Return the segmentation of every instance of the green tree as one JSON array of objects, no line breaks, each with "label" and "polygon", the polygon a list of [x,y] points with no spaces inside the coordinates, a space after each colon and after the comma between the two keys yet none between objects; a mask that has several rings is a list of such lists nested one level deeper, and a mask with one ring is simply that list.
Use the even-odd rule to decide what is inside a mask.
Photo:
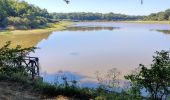
[{"label": "green tree", "polygon": [[156,56],[153,56],[153,65],[152,63],[150,67],[145,67],[144,65],[140,64],[140,69],[137,73],[126,76],[124,77],[129,80],[130,80],[132,84],[132,89],[135,85],[137,87],[134,89],[139,89],[137,90],[141,91],[141,89],[146,89],[149,93],[149,97],[153,100],[162,100],[163,98],[165,99],[170,93],[170,88],[169,90],[170,84],[170,59],[169,52],[167,51],[162,51],[160,52],[156,52]]},{"label": "green tree", "polygon": [[148,20],[161,21],[165,21],[169,20],[170,14],[170,9],[168,9],[163,12],[153,13],[148,16],[146,16],[145,15],[144,20]]},{"label": "green tree", "polygon": [[168,16],[169,17],[165,12],[159,12],[157,15],[158,22],[159,21],[168,20]]},{"label": "green tree", "polygon": [[[52,18],[46,9],[40,9],[40,8],[33,5],[26,3],[28,2],[17,0],[0,0],[0,27],[6,28],[7,27],[12,26],[16,28],[17,29],[24,29],[33,28],[37,28],[43,25],[45,26],[50,20]],[[36,25],[33,25],[34,24]]]},{"label": "green tree", "polygon": [[18,46],[15,48],[11,48],[10,46],[11,42],[7,42],[1,49],[0,47],[0,74],[2,74],[10,76],[11,74],[19,72],[24,73],[26,72],[26,69],[24,65],[23,67],[21,63],[25,61],[26,60],[24,60],[27,55],[31,52],[32,52],[36,49],[35,47],[27,48],[22,48],[19,46]]},{"label": "green tree", "polygon": [[77,20],[85,21],[88,20],[92,21],[90,20],[115,20],[113,21],[120,20],[139,20],[143,18],[144,17],[138,16],[130,16],[122,14],[109,13],[105,14],[99,13],[90,13],[80,12],[78,13],[52,13],[51,16],[53,16],[53,19],[62,19],[60,20],[64,19]]}]

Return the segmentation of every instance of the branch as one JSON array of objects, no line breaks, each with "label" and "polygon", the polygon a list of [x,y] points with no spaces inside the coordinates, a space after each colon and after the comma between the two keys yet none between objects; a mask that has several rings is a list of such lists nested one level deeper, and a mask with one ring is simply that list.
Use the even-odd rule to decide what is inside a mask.
[{"label": "branch", "polygon": [[141,0],[141,6],[143,4],[143,0]]},{"label": "branch", "polygon": [[70,1],[68,0],[64,0],[68,5]]}]

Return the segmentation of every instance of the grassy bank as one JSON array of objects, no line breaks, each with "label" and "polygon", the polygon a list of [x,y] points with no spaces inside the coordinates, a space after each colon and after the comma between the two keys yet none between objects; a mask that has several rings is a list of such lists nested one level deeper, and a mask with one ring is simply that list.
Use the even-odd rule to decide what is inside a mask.
[{"label": "grassy bank", "polygon": [[4,34],[34,34],[47,33],[58,30],[62,30],[71,25],[71,22],[58,22],[56,23],[52,23],[42,27],[42,28],[37,29],[25,30],[2,30],[1,29],[0,34],[6,35]]},{"label": "grassy bank", "polygon": [[118,22],[131,23],[135,23],[148,24],[170,24],[170,21],[118,21]]}]

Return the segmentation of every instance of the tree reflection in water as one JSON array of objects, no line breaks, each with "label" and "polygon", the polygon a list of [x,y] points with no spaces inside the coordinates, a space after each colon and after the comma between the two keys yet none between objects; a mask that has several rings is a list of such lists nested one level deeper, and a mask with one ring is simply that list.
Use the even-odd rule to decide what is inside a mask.
[{"label": "tree reflection in water", "polygon": [[69,27],[65,30],[72,31],[94,31],[107,30],[112,31],[116,29],[119,29],[119,27],[111,27],[107,26],[109,27],[103,26],[86,26],[88,27],[84,26],[76,26],[74,27]]}]

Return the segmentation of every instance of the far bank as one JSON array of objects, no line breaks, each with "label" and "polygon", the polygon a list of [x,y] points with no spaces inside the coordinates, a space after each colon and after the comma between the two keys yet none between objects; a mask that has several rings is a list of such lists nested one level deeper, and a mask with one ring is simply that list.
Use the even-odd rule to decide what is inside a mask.
[{"label": "far bank", "polygon": [[170,21],[116,21],[118,22],[131,23],[135,23],[148,24],[170,24]]}]

